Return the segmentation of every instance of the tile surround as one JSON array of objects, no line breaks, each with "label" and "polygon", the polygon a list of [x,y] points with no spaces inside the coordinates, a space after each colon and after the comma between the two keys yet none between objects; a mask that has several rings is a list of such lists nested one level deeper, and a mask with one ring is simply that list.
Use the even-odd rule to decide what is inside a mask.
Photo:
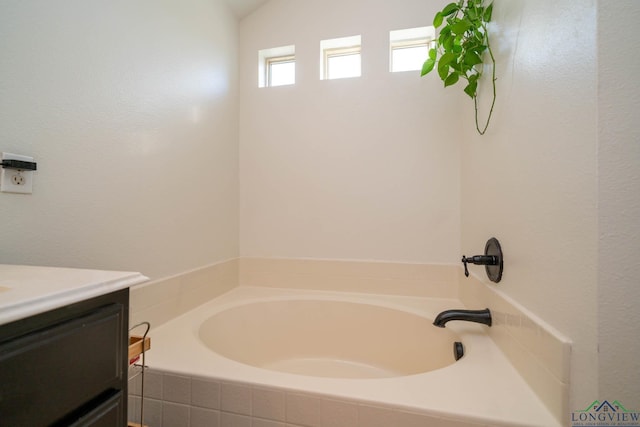
[{"label": "tile surround", "polygon": [[251,415],[252,391],[249,386],[233,383],[221,383],[221,396],[220,407],[222,411],[244,415]]},{"label": "tile surround", "polygon": [[459,298],[465,306],[471,308],[488,307],[492,310],[493,326],[488,330],[490,336],[506,356],[514,367],[557,419],[566,422],[569,415],[569,383],[571,348],[570,340],[540,319],[504,295],[494,286],[485,284],[473,274],[466,278],[460,269],[459,274]]},{"label": "tile surround", "polygon": [[[167,391],[162,399],[145,397],[145,423],[152,427],[423,427],[490,427],[485,425],[472,423],[462,420],[444,419],[415,412],[408,412],[396,407],[373,404],[369,402],[342,399],[318,394],[302,393],[292,390],[270,388],[248,384],[240,384],[199,377],[183,377],[177,383],[174,374],[149,369],[146,380],[153,377],[157,387]],[[140,375],[129,381],[129,421],[140,422]],[[178,385],[176,390],[169,390],[174,385]],[[189,384],[185,388],[184,380]]]},{"label": "tile surround", "polygon": [[381,294],[419,296],[441,298],[457,298],[457,266],[449,265],[356,261],[342,261],[299,259],[291,259],[239,258],[239,285],[350,292],[361,292]]},{"label": "tile surround", "polygon": [[282,421],[286,420],[286,403],[284,391],[255,387],[252,389],[251,406],[251,413],[253,417],[262,418],[272,420]]},{"label": "tile surround", "polygon": [[171,277],[152,281],[141,286],[131,288],[130,299],[130,324],[134,325],[142,321],[147,321],[151,323],[152,327],[156,327],[196,307],[201,304],[218,296],[238,285],[238,258],[220,262]]},{"label": "tile surround", "polygon": [[[239,258],[214,264],[173,277],[156,281],[131,289],[131,324],[147,319],[155,327],[237,286],[255,286],[436,297],[458,299],[468,308],[489,307],[493,312],[494,324],[489,330],[490,336],[533,390],[558,419],[564,420],[569,412],[568,405],[569,364],[571,353],[571,342],[540,319],[505,296],[494,286],[484,283],[473,275],[466,279],[458,265],[429,265],[425,264],[289,259]],[[149,399],[154,410],[162,407],[162,402],[190,406],[196,420],[215,419],[216,425],[240,425],[246,421],[243,417],[265,420],[262,425],[274,424],[316,426],[352,425],[355,414],[360,418],[369,416],[367,410],[357,406],[345,406],[343,401],[319,400],[322,405],[336,407],[333,411],[304,406],[304,396],[281,391],[279,395],[271,395],[270,390],[246,389],[226,384],[223,391],[220,383],[191,382],[187,394],[184,378],[163,379],[172,386],[170,391],[164,391],[158,377],[148,375],[144,393]],[[167,417],[184,412],[185,408],[173,406],[167,408]],[[341,412],[350,419],[349,424],[341,424]],[[228,406],[240,403],[244,402],[242,407]],[[162,418],[162,411],[154,417]],[[182,396],[181,401],[174,394]]]}]

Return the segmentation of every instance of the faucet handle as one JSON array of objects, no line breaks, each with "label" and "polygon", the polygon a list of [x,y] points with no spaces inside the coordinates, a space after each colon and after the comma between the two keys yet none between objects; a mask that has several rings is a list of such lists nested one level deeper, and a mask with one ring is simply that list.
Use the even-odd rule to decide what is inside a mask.
[{"label": "faucet handle", "polygon": [[465,277],[469,277],[469,273],[467,263],[470,261],[465,257],[467,256],[463,255],[461,260],[464,265],[464,271]]},{"label": "faucet handle", "polygon": [[487,255],[476,255],[471,257],[467,257],[463,255],[462,260],[465,270],[465,276],[468,277],[469,275],[467,264],[470,263],[477,265],[498,265],[499,261],[497,256]]},{"label": "faucet handle", "polygon": [[469,277],[468,263],[478,265],[484,265],[490,280],[494,282],[499,282],[502,276],[503,264],[503,260],[502,251],[499,243],[496,238],[491,238],[485,247],[485,255],[478,255],[467,257],[463,255],[461,260],[464,265],[464,272],[466,277]]}]

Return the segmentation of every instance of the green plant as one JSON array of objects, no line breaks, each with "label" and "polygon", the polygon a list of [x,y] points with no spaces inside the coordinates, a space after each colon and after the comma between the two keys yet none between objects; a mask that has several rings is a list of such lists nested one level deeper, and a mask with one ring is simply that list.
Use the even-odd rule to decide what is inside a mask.
[{"label": "green plant", "polygon": [[[476,129],[481,136],[485,133],[490,121],[496,98],[495,58],[490,46],[487,25],[491,21],[493,2],[485,6],[483,0],[460,0],[456,3],[450,3],[435,15],[433,22],[435,28],[442,26],[434,46],[429,52],[429,57],[424,63],[421,74],[423,77],[437,67],[437,71],[445,87],[453,85],[461,81],[467,82],[464,92],[474,100]],[[485,51],[489,53],[492,65],[492,75],[493,99],[488,117],[482,129],[478,121],[478,103],[477,96],[478,82],[483,73],[484,63],[483,58]]]}]

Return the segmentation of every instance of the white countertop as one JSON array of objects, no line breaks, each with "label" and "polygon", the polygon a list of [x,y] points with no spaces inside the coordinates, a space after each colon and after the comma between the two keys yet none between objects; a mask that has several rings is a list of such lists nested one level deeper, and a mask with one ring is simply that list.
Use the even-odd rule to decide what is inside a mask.
[{"label": "white countertop", "polygon": [[0,325],[41,313],[70,304],[102,295],[132,286],[148,280],[148,278],[139,273],[51,267],[8,265],[0,264]]}]

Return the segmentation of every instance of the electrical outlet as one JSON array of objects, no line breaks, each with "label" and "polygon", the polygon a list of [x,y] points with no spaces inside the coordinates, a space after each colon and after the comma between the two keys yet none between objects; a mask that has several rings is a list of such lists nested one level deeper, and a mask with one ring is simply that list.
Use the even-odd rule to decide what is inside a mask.
[{"label": "electrical outlet", "polygon": [[16,171],[16,173],[11,176],[11,180],[14,185],[19,185],[17,186],[24,185],[25,185],[25,179],[21,171]]},{"label": "electrical outlet", "polygon": [[[34,171],[3,168],[0,171],[0,192],[31,194],[32,192],[33,175]],[[35,160],[31,157],[2,152],[2,160],[17,160],[33,162]]]}]

